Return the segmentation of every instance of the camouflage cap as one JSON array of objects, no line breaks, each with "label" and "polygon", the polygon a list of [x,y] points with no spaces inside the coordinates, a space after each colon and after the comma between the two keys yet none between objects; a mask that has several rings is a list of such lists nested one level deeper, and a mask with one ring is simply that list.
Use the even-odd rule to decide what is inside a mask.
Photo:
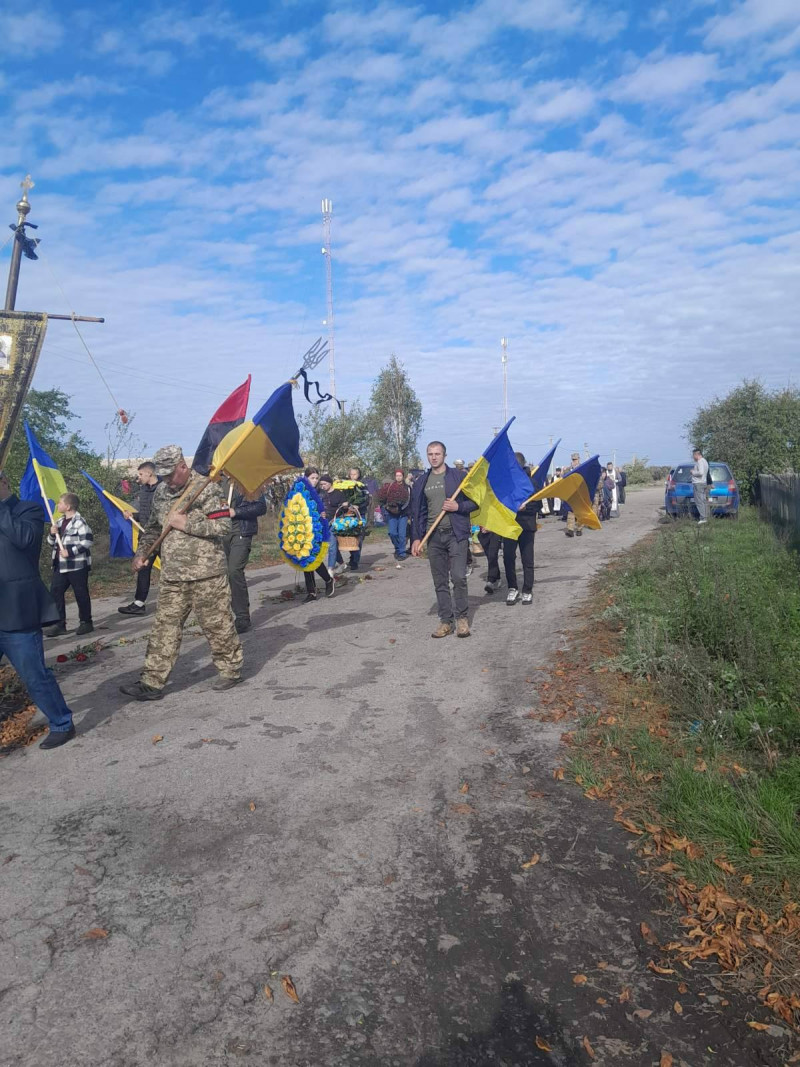
[{"label": "camouflage cap", "polygon": [[181,447],[177,445],[166,445],[156,451],[152,459],[155,469],[155,474],[159,477],[167,477],[171,475],[184,457]]}]

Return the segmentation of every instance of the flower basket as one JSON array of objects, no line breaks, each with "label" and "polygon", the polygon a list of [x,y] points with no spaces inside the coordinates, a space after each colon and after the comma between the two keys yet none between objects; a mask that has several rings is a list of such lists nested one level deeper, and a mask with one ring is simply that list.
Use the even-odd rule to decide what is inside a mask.
[{"label": "flower basket", "polygon": [[361,546],[367,524],[357,506],[349,504],[342,504],[337,510],[331,525],[331,529],[335,536],[340,550],[349,551],[357,551]]}]

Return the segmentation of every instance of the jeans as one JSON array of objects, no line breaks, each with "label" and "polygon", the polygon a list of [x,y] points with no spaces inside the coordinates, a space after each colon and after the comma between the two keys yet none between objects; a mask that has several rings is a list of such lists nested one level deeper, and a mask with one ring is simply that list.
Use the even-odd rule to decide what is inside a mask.
[{"label": "jeans", "polygon": [[25,631],[0,631],[0,656],[5,655],[21,679],[31,699],[48,718],[51,732],[68,732],[73,726],[72,713],[65,701],[53,672],[45,666],[41,629]]},{"label": "jeans", "polygon": [[501,538],[496,534],[490,531],[478,533],[479,544],[483,547],[487,562],[488,567],[487,582],[498,582],[500,579],[499,558],[499,553],[501,542]]},{"label": "jeans", "polygon": [[153,562],[151,560],[147,565],[137,572],[136,591],[135,589],[134,601],[145,604],[150,588]]},{"label": "jeans", "polygon": [[225,536],[224,543],[227,560],[228,577],[231,590],[231,600],[234,616],[237,622],[244,624],[250,623],[250,607],[249,596],[245,574],[245,568],[249,558],[251,550],[252,537],[232,533]]},{"label": "jeans", "polygon": [[357,569],[359,565],[361,556],[361,546],[359,549],[349,552],[349,565],[351,569]]},{"label": "jeans", "polygon": [[338,544],[336,536],[332,533],[330,535],[329,549],[326,564],[329,571],[333,570],[337,563],[338,549]]},{"label": "jeans", "polygon": [[78,570],[64,573],[54,569],[51,585],[51,593],[55,601],[62,625],[66,622],[66,616],[65,595],[68,588],[72,588],[79,611],[80,622],[92,623],[91,601],[88,588],[89,567],[82,567]]},{"label": "jeans", "polygon": [[[466,578],[468,540],[458,541],[451,528],[442,529],[441,524],[432,534],[427,544],[429,563],[437,599],[437,607],[440,620],[444,622],[452,622],[454,618],[468,618],[468,607],[467,576]],[[451,598],[450,586],[451,580],[453,589]]]},{"label": "jeans", "polygon": [[516,554],[518,546],[523,570],[523,593],[532,593],[534,581],[534,547],[535,531],[523,529],[518,540],[503,538],[503,546],[504,566],[508,589],[517,588],[516,565]]},{"label": "jeans", "polygon": [[395,552],[395,556],[399,559],[405,559],[407,554],[406,545],[406,536],[408,517],[405,513],[396,516],[388,515],[388,529],[390,538],[394,546]]},{"label": "jeans", "polygon": [[707,520],[709,508],[708,503],[708,485],[695,483],[693,485],[694,502],[698,512],[699,520]]}]

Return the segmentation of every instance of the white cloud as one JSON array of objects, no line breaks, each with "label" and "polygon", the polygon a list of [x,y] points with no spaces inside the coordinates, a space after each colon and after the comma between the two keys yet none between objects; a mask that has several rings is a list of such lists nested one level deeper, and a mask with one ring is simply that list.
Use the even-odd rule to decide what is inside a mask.
[{"label": "white cloud", "polygon": [[729,14],[715,16],[708,20],[704,28],[706,43],[713,47],[723,47],[737,44],[755,37],[762,37],[794,30],[800,25],[800,11],[796,0],[745,0],[736,5]]},{"label": "white cloud", "polygon": [[21,10],[15,12],[7,9],[0,12],[0,38],[3,42],[4,49],[19,51],[20,55],[29,56],[51,52],[61,44],[64,36],[64,28],[61,20],[54,12],[43,9],[31,11]]},{"label": "white cloud", "polygon": [[717,56],[704,53],[670,55],[660,58],[648,58],[630,73],[623,76],[610,87],[610,95],[616,99],[646,103],[653,100],[660,101],[684,95],[701,87],[718,76]]}]

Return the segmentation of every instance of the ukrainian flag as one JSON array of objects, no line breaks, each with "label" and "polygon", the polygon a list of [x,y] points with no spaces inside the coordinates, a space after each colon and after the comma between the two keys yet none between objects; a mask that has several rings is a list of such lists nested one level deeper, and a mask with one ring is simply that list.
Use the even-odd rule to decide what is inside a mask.
[{"label": "ukrainian flag", "polygon": [[535,493],[540,491],[545,485],[554,455],[560,443],[561,439],[559,439],[546,454],[535,468],[531,471],[531,479],[533,487]]},{"label": "ukrainian flag", "polygon": [[478,504],[478,510],[470,515],[471,522],[506,538],[517,540],[522,529],[515,521],[516,512],[531,496],[531,479],[519,464],[509,441],[507,431],[513,420],[513,416],[493,440],[482,456],[469,471],[460,488],[465,495]]},{"label": "ukrainian flag", "polygon": [[[85,471],[81,471],[94,490],[108,519],[110,538],[110,558],[132,558],[138,548],[139,534],[138,524],[131,520],[126,519],[124,513],[135,510],[131,504],[109,493]],[[160,570],[160,560],[157,556],[153,565]]]},{"label": "ukrainian flag", "polygon": [[[51,519],[57,500],[68,491],[65,482],[55,463],[40,445],[27,421],[24,421],[24,427],[30,451],[30,458],[20,483],[20,498],[41,503],[45,511]],[[49,507],[45,506],[48,501]]]},{"label": "ukrainian flag", "polygon": [[222,440],[214,452],[210,477],[216,477],[224,471],[247,492],[253,492],[271,477],[289,470],[303,467],[303,460],[299,453],[300,436],[293,409],[291,383],[286,383],[277,389],[253,418],[232,429]]},{"label": "ukrainian flag", "polygon": [[602,524],[593,509],[593,501],[602,469],[597,454],[581,464],[559,480],[537,492],[532,499],[537,500],[557,497],[567,502],[572,509],[579,523],[592,529],[602,529]]}]

